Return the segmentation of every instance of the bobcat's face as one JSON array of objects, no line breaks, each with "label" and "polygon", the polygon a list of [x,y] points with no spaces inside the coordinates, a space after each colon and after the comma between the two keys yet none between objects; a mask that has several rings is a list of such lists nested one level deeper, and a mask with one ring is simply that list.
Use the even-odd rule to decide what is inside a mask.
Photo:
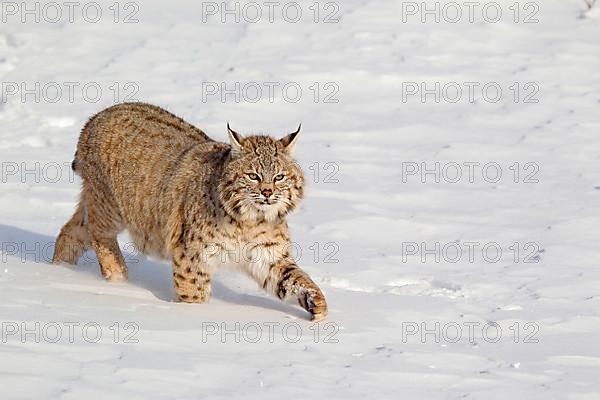
[{"label": "bobcat's face", "polygon": [[235,132],[229,130],[232,148],[232,158],[226,167],[224,174],[225,178],[220,186],[221,197],[227,211],[238,218],[244,220],[259,220],[264,219],[271,221],[283,217],[297,206],[303,195],[303,187],[304,179],[301,169],[291,156],[292,149],[298,132],[293,133],[280,140],[267,136],[251,136],[243,138]]}]

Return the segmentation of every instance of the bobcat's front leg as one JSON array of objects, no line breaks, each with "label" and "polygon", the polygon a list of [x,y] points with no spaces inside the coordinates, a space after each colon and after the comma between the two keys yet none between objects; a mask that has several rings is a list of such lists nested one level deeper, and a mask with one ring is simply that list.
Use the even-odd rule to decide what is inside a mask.
[{"label": "bobcat's front leg", "polygon": [[277,297],[282,300],[291,297],[295,297],[300,305],[311,314],[311,320],[316,321],[324,319],[327,315],[328,310],[325,298],[321,290],[303,270],[297,266],[295,262],[289,257],[285,257],[280,260],[268,266],[264,280],[262,283],[263,288]]},{"label": "bobcat's front leg", "polygon": [[177,251],[173,258],[173,274],[176,296],[179,301],[190,303],[204,303],[209,301],[211,293],[211,277],[208,270],[201,261],[199,256],[188,256],[182,251]]}]

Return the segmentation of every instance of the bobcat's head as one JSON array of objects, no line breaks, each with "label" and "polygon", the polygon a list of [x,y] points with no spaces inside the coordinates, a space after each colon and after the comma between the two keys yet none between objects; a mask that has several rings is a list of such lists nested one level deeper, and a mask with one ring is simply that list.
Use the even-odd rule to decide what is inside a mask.
[{"label": "bobcat's head", "polygon": [[257,221],[263,220],[272,221],[282,218],[296,207],[303,196],[304,176],[299,166],[292,157],[292,151],[301,128],[279,140],[269,136],[261,135],[243,137],[238,133],[230,129],[228,124],[228,129],[231,145],[231,158],[225,167],[219,190],[222,201],[228,213],[237,219],[248,221],[252,220]]}]

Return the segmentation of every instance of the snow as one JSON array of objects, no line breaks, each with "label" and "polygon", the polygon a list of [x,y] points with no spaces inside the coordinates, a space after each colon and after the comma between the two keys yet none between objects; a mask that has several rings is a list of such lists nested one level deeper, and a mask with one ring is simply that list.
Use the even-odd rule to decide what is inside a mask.
[{"label": "snow", "polygon": [[[1,154],[0,385],[4,398],[118,399],[281,398],[313,395],[323,398],[513,398],[599,399],[600,255],[598,251],[600,178],[600,67],[600,6],[586,12],[583,0],[519,2],[519,23],[514,22],[513,0],[496,0],[503,12],[500,22],[487,23],[478,7],[471,24],[466,6],[458,23],[406,14],[408,2],[350,0],[337,3],[318,3],[320,23],[314,23],[313,2],[299,2],[304,14],[298,23],[285,22],[278,7],[270,24],[265,5],[259,22],[203,14],[202,6],[222,4],[181,0],[174,4],[156,1],[118,4],[118,24],[110,2],[99,2],[104,13],[97,23],[86,22],[78,6],[70,23],[66,6],[59,22],[22,20],[4,2],[0,10]],[[214,281],[214,296],[209,305],[175,304],[169,264],[136,253],[125,234],[121,240],[130,268],[130,282],[114,284],[102,280],[93,252],[72,268],[49,266],[53,240],[74,209],[80,181],[69,170],[80,128],[89,116],[112,103],[135,99],[163,106],[225,141],[227,120],[236,131],[282,134],[304,124],[296,154],[308,178],[307,199],[290,221],[298,261],[323,288],[331,310],[327,322],[312,325],[303,310],[268,297],[244,276],[225,270]],[[449,91],[438,103],[430,93],[422,103],[421,84],[432,90],[437,82]],[[481,88],[490,82],[503,90],[499,102],[486,101]],[[238,81],[241,93],[222,96],[221,86],[233,90]],[[463,96],[456,102],[448,101],[458,86]],[[537,7],[535,24],[522,22]],[[290,100],[299,86],[303,94],[297,103]],[[339,23],[322,23],[332,11]],[[469,81],[478,83],[469,102]],[[122,23],[127,16],[140,22]],[[254,102],[257,86],[263,94]]]}]

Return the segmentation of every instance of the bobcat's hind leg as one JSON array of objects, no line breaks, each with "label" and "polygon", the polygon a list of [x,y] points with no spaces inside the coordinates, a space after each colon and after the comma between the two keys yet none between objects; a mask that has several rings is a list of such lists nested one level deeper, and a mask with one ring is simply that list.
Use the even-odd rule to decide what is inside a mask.
[{"label": "bobcat's hind leg", "polygon": [[116,234],[113,236],[92,236],[92,246],[96,253],[102,275],[109,281],[123,281],[128,279],[128,270],[118,244]]},{"label": "bobcat's hind leg", "polygon": [[65,263],[70,264],[76,264],[78,260],[90,245],[90,239],[87,225],[85,219],[84,205],[80,202],[77,206],[76,210],[71,218],[62,228],[56,240],[52,263],[55,264]]},{"label": "bobcat's hind leg", "polygon": [[184,254],[183,250],[176,249],[173,259],[173,274],[176,296],[179,301],[190,303],[204,303],[209,301],[211,293],[211,277],[210,273],[199,260],[201,256],[192,256],[191,258]]},{"label": "bobcat's hind leg", "polygon": [[97,205],[92,199],[88,197],[88,230],[91,244],[96,254],[102,275],[109,281],[120,281],[127,280],[128,276],[128,270],[117,240],[117,236],[119,232],[119,223],[115,218],[115,214],[110,212],[111,210],[107,209],[106,204]]}]

